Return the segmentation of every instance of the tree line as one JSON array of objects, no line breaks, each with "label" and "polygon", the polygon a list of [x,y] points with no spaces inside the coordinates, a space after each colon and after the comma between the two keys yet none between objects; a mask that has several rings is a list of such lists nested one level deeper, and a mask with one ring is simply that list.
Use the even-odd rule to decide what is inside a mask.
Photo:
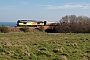
[{"label": "tree line", "polygon": [[53,29],[53,32],[60,33],[71,33],[69,32],[74,33],[90,33],[90,18],[86,16],[81,16],[71,15],[67,15],[63,17],[62,17],[57,25],[57,27],[56,25]]}]

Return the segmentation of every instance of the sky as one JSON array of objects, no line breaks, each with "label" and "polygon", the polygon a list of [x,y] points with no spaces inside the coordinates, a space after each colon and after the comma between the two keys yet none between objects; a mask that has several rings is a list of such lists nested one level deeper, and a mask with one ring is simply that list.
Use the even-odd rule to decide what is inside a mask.
[{"label": "sky", "polygon": [[0,22],[17,22],[15,21],[23,19],[27,20],[26,19],[30,20],[34,20],[47,21],[58,21],[63,17],[67,15],[72,15],[81,16],[85,16],[90,17],[90,0],[0,0]]}]

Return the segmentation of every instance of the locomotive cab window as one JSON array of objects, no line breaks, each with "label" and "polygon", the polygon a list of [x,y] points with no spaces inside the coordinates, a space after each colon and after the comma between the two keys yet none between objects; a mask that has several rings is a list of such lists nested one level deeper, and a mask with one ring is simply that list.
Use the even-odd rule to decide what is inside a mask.
[{"label": "locomotive cab window", "polygon": [[23,22],[23,24],[26,24],[28,22]]},{"label": "locomotive cab window", "polygon": [[37,22],[37,24],[40,24],[40,22]]}]

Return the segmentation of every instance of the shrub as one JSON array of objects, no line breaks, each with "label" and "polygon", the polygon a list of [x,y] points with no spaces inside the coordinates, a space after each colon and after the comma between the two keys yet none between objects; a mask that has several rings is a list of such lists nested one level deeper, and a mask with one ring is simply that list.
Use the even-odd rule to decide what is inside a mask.
[{"label": "shrub", "polygon": [[41,26],[39,27],[40,31],[44,32],[44,26]]},{"label": "shrub", "polygon": [[30,32],[29,28],[25,27],[23,27],[19,29],[22,31],[25,32]]},{"label": "shrub", "polygon": [[8,33],[9,31],[8,27],[4,26],[6,25],[1,25],[3,26],[0,26],[0,32],[3,33]]}]

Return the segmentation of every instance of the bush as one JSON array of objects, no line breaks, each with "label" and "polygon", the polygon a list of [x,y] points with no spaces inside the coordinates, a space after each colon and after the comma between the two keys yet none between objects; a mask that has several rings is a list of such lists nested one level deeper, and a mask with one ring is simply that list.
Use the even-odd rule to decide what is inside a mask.
[{"label": "bush", "polygon": [[90,23],[89,25],[90,21],[90,18],[85,16],[78,16],[78,17],[75,15],[66,15],[66,16],[61,18],[60,21],[60,22],[57,27],[55,27],[56,32],[63,33],[71,33],[69,32],[76,33],[90,33]]},{"label": "bush", "polygon": [[39,27],[40,31],[44,32],[44,26],[41,26]]},{"label": "bush", "polygon": [[0,26],[0,32],[3,33],[8,33],[9,31],[8,27],[4,26],[6,25],[1,25],[3,26]]},{"label": "bush", "polygon": [[25,32],[30,32],[29,28],[25,27],[23,27],[19,29],[22,31]]}]

